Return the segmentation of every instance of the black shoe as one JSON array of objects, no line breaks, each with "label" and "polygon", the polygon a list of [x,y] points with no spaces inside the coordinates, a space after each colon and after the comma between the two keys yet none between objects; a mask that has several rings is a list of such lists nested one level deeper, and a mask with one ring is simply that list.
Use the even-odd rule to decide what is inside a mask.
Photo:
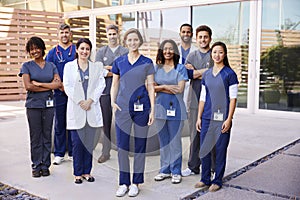
[{"label": "black shoe", "polygon": [[89,182],[94,182],[95,180],[96,179],[92,176],[82,176],[83,178]]},{"label": "black shoe", "polygon": [[42,169],[41,171],[41,175],[45,177],[45,176],[49,176],[50,174],[50,173],[49,169]]},{"label": "black shoe", "polygon": [[36,178],[41,177],[41,170],[33,170],[32,173],[32,177]]},{"label": "black shoe", "polygon": [[81,178],[75,178],[75,179],[74,183],[77,184],[82,184],[82,182],[83,182]]}]

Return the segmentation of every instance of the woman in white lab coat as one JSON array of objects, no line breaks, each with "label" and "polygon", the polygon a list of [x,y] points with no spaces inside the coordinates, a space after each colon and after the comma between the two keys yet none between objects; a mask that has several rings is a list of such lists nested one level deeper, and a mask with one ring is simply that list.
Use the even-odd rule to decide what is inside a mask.
[{"label": "woman in white lab coat", "polygon": [[92,166],[92,154],[96,137],[97,129],[102,126],[103,126],[102,115],[100,107],[99,99],[105,87],[105,81],[104,77],[107,73],[107,71],[103,69],[103,64],[100,62],[92,63],[89,59],[91,53],[92,45],[89,39],[83,38],[78,40],[76,47],[76,55],[77,59],[65,65],[63,78],[65,91],[68,97],[67,112],[67,128],[71,134],[73,147],[73,164],[75,180],[75,184],[81,184],[83,178],[89,182],[93,182],[95,181],[94,177],[90,174]]}]

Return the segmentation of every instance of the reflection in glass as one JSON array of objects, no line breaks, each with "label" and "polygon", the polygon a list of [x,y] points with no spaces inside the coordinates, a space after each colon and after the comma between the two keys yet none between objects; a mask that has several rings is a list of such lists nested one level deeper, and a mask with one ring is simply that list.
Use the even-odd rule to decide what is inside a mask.
[{"label": "reflection in glass", "polygon": [[[211,28],[213,33],[212,36],[213,42],[220,41],[226,43],[228,50],[228,56],[230,64],[238,76],[239,82],[239,86],[237,106],[240,107],[247,107],[247,94],[248,72],[248,48],[249,44],[248,40],[249,20],[249,10],[250,12],[249,2],[237,2],[235,3],[221,4],[206,6],[198,6],[193,7],[193,14],[192,18],[193,24],[194,29],[203,24],[207,25]],[[220,18],[220,13],[225,13],[221,16]]]},{"label": "reflection in glass", "polygon": [[300,6],[300,2],[296,0],[282,0],[278,1],[266,0],[263,3],[263,11],[262,15],[263,19],[262,24],[261,57],[260,76],[260,97],[259,106],[261,109],[282,110],[300,112],[300,33],[300,23],[298,11]]}]

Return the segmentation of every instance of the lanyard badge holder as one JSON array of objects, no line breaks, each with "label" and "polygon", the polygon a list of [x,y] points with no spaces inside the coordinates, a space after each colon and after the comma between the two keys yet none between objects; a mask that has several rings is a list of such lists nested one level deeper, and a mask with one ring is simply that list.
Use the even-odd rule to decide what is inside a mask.
[{"label": "lanyard badge holder", "polygon": [[134,104],[134,111],[140,112],[143,111],[143,104],[140,103],[140,98],[142,97],[138,96],[137,99],[136,103],[135,101]]},{"label": "lanyard badge holder", "polygon": [[224,119],[224,114],[220,112],[220,110],[219,108],[217,112],[214,112],[214,115],[213,120],[216,121],[223,121]]},{"label": "lanyard badge holder", "polygon": [[54,104],[53,100],[49,94],[48,99],[47,101],[46,99],[46,107],[49,108],[54,106]]},{"label": "lanyard badge holder", "polygon": [[173,107],[173,102],[170,102],[170,106],[168,110],[167,108],[167,116],[171,117],[175,117],[175,113],[176,113],[174,108]]}]

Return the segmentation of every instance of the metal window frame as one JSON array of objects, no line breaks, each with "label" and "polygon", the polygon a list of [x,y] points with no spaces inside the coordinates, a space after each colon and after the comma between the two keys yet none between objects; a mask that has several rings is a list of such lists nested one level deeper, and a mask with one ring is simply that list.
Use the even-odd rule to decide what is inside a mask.
[{"label": "metal window frame", "polygon": [[261,33],[262,15],[262,0],[201,0],[203,1],[195,0],[181,0],[179,1],[165,1],[146,3],[140,3],[132,5],[126,5],[109,7],[99,8],[92,9],[88,11],[87,10],[67,12],[63,14],[65,18],[88,17],[90,18],[90,31],[89,35],[92,42],[94,45],[96,42],[96,29],[95,31],[96,16],[113,14],[126,13],[157,10],[164,9],[177,8],[184,7],[201,6],[221,4],[237,2],[250,2],[249,31],[249,52],[248,61],[249,65],[248,70],[248,79],[247,102],[247,108],[239,108],[240,110],[244,110],[248,113],[276,113],[280,112],[280,116],[284,118],[299,118],[299,113],[284,111],[269,110],[259,109],[259,94],[260,60]]}]

